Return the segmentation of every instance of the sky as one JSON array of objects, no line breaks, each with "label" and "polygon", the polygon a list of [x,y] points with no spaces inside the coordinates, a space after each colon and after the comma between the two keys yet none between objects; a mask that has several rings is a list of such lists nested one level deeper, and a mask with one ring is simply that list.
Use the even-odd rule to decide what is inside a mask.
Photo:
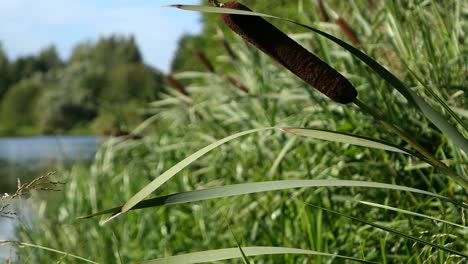
[{"label": "sky", "polygon": [[178,39],[185,33],[197,33],[201,31],[200,15],[195,12],[163,7],[170,4],[200,4],[201,0],[38,0],[0,0],[0,43],[11,61],[19,56],[35,54],[43,48],[52,45],[56,47],[62,59],[68,59],[73,48],[79,43],[85,41],[95,41],[102,36],[107,36],[116,33],[134,36],[146,63],[153,66],[162,71],[168,72]]}]

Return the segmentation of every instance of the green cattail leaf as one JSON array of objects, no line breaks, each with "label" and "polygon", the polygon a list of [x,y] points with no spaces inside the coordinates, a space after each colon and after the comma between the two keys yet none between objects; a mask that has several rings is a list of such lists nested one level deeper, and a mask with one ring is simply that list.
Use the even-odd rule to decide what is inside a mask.
[{"label": "green cattail leaf", "polygon": [[[270,181],[230,185],[207,189],[176,193],[170,195],[157,197],[139,202],[128,210],[180,204],[193,202],[221,198],[241,195],[271,191],[282,190],[294,188],[319,187],[355,187],[376,188],[409,192],[422,194],[448,201],[468,209],[468,206],[450,198],[426,191],[409,187],[397,185],[374,182],[346,180],[284,180],[282,181]],[[112,213],[121,209],[123,207],[117,207],[97,212],[80,218],[89,218],[101,215]]]},{"label": "green cattail leaf", "polygon": [[388,210],[390,210],[405,214],[421,217],[439,222],[466,229],[468,229],[468,227],[458,224],[452,222],[437,218],[422,214],[417,213],[410,211],[397,208],[380,204],[364,201],[357,201],[360,203],[371,206]]},{"label": "green cattail leaf", "polygon": [[343,143],[346,143],[354,145],[373,148],[402,153],[409,154],[408,150],[376,139],[360,136],[344,133],[324,130],[304,128],[282,128],[283,131],[294,134],[300,136],[308,137],[325,140]]},{"label": "green cattail leaf", "polygon": [[[199,263],[212,262],[237,258],[242,258],[242,254],[237,247],[235,248],[228,248],[204,251],[173,256],[140,262],[138,263],[147,264],[156,264],[195,263]],[[269,247],[254,246],[250,247],[241,247],[246,256],[259,256],[263,255],[286,254],[316,255],[325,256],[349,260],[362,263],[376,263],[373,262],[351,257],[315,251],[295,248],[277,247]]]},{"label": "green cattail leaf", "polygon": [[124,213],[128,211],[154,191],[170,179],[176,174],[183,169],[210,151],[232,140],[245,135],[253,133],[267,130],[274,129],[272,126],[267,128],[261,128],[240,132],[217,141],[201,149],[178,163],[166,171],[155,179],[127,201],[121,209],[113,214],[110,218],[103,222],[103,224]]},{"label": "green cattail leaf", "polygon": [[[128,200],[126,204],[115,212],[110,218],[103,222],[104,223],[126,212],[136,205],[174,176],[176,174],[196,160],[210,151],[232,140],[245,135],[266,130],[277,129],[273,127],[269,127],[265,128],[261,128],[240,132],[217,141],[198,151],[181,161],[159,176]],[[281,130],[299,135],[313,137],[321,139],[364,146],[410,154],[407,150],[399,148],[377,140],[373,139],[336,132],[321,130],[294,128],[283,128]]]},{"label": "green cattail leaf", "polygon": [[376,61],[361,51],[349,44],[329,34],[310,26],[292,20],[261,13],[233,9],[214,7],[186,5],[172,5],[169,7],[174,7],[187,10],[211,13],[230,14],[258,16],[278,19],[292,23],[310,30],[323,36],[339,45],[357,57],[371,68],[398,91],[408,100],[409,104],[419,110],[441,131],[466,153],[468,153],[468,141],[455,127],[450,124],[444,116],[435,110],[418,95],[403,84],[404,83],[391,73]]},{"label": "green cattail leaf", "polygon": [[355,217],[348,215],[329,209],[307,203],[307,205],[338,215],[344,217],[366,224],[385,231],[393,234],[413,241],[419,243],[451,253],[466,258],[468,258],[467,254],[451,249],[445,246],[443,246],[427,241],[421,239],[417,237],[413,236],[407,234],[391,228],[377,224]]}]

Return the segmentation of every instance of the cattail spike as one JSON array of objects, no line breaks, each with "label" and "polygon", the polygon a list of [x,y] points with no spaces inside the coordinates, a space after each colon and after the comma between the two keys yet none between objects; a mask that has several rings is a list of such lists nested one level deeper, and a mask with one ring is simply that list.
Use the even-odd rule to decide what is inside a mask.
[{"label": "cattail spike", "polygon": [[[357,97],[357,92],[350,82],[343,76],[313,54],[308,51],[281,31],[261,17],[227,14],[221,14],[222,21],[232,30],[284,66],[307,83],[314,87],[333,100],[340,103],[348,103],[353,101]],[[235,1],[230,1],[224,4],[224,7],[233,9],[251,11],[249,8]]]}]

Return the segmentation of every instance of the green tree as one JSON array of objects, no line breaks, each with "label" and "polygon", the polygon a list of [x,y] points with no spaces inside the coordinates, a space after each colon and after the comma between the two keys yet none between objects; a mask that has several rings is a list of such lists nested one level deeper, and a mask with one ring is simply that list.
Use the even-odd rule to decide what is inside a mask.
[{"label": "green tree", "polygon": [[73,93],[69,93],[66,89],[53,89],[45,93],[40,99],[37,105],[38,112],[40,110],[41,115],[39,117],[39,125],[42,131],[46,133],[50,133],[58,131],[66,131],[73,128],[87,123],[94,119],[97,115],[95,103],[86,92],[82,90],[78,90]]},{"label": "green tree", "polygon": [[62,66],[62,62],[56,50],[55,46],[52,45],[43,49],[40,51],[38,56],[37,57],[38,65],[41,72],[47,72],[52,69]]},{"label": "green tree", "polygon": [[178,41],[178,47],[176,52],[172,60],[171,65],[171,72],[186,71],[190,70],[193,71],[204,71],[205,69],[201,63],[197,61],[194,54],[195,50],[201,50],[205,51],[204,47],[211,47],[214,45],[208,45],[207,41],[201,36],[188,34],[184,34]]},{"label": "green tree", "polygon": [[[38,119],[38,125],[43,132],[50,133],[57,131],[66,131],[77,126],[82,126],[91,121],[97,114],[97,101],[94,89],[99,90],[99,83],[93,83],[88,78],[94,75],[99,76],[101,72],[100,68],[90,63],[76,63],[68,64],[65,68],[56,71],[55,75],[58,78],[49,84],[47,90],[42,93],[39,99],[36,107],[41,110]],[[91,87],[84,85],[94,85]]]},{"label": "green tree", "polygon": [[8,71],[8,67],[9,63],[8,58],[5,53],[1,44],[0,42],[0,101],[3,96],[6,92],[8,88],[9,84]]},{"label": "green tree", "polygon": [[140,63],[133,64],[122,64],[115,67],[109,72],[107,85],[101,93],[100,99],[116,103],[118,102],[122,103],[130,99],[137,99],[143,102],[147,102],[156,98],[156,95],[160,86],[160,74],[154,71],[145,65]]},{"label": "green tree", "polygon": [[113,66],[117,64],[130,63],[141,63],[142,59],[141,54],[133,36],[112,35],[109,37],[102,37],[95,45],[91,42],[86,42],[79,45],[73,50],[70,63],[84,61],[90,61],[97,64],[105,66]]},{"label": "green tree", "polygon": [[36,120],[36,111],[35,107],[36,101],[42,89],[41,85],[36,82],[29,80],[24,80],[12,86],[7,92],[2,100],[0,116],[2,127],[8,131],[13,131],[18,127],[22,126],[31,127],[35,126]]}]

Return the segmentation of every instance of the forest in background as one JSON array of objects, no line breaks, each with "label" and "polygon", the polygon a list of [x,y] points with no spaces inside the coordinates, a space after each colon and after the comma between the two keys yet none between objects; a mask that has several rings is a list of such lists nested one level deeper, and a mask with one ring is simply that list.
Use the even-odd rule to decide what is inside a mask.
[{"label": "forest in background", "polygon": [[138,106],[155,99],[162,86],[162,75],[160,71],[145,64],[135,40],[132,36],[113,35],[99,39],[96,43],[90,42],[83,42],[75,47],[70,58],[65,61],[61,60],[54,46],[46,47],[36,55],[20,57],[10,62],[0,45],[0,135],[7,136],[12,136],[46,134],[73,134],[100,133],[106,130],[121,129],[128,129],[140,122],[144,116],[139,113]]}]

